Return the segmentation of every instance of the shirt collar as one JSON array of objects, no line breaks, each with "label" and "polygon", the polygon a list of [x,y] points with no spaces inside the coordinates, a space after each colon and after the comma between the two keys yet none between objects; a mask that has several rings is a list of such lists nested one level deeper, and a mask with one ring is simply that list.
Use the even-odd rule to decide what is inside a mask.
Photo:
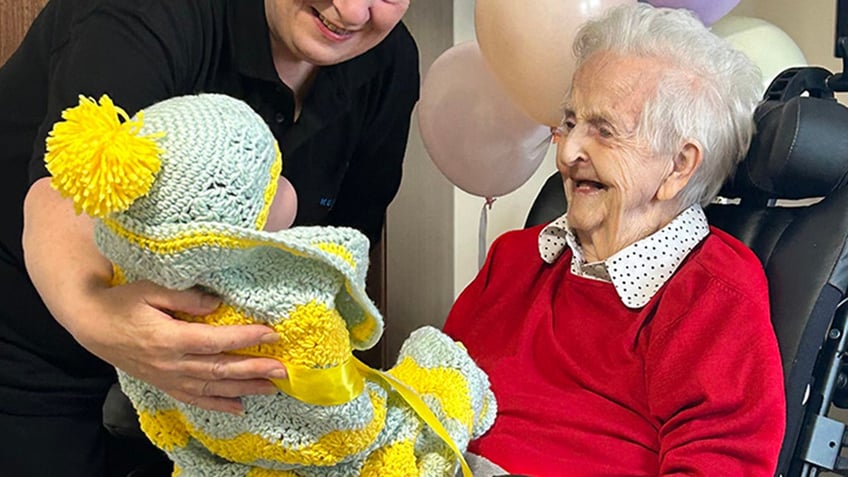
[{"label": "shirt collar", "polygon": [[572,250],[571,270],[575,275],[611,282],[624,305],[632,309],[644,307],[669,279],[688,255],[709,234],[709,226],[702,208],[697,203],[684,211],[668,224],[656,232],[626,247],[602,262],[586,263],[582,249],[576,236],[567,224],[567,213],[561,216],[542,229],[539,236],[539,253],[547,263],[554,263],[568,247]]}]

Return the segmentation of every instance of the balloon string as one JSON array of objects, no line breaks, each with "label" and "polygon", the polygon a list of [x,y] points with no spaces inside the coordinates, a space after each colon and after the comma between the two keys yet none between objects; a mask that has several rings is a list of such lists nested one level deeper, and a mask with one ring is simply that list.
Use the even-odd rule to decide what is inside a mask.
[{"label": "balloon string", "polygon": [[491,209],[492,205],[496,199],[489,197],[485,197],[485,201],[482,207],[479,223],[478,234],[478,269],[481,269],[485,261],[487,253],[487,245],[486,241],[487,237],[487,224],[488,220],[487,215],[487,209]]}]

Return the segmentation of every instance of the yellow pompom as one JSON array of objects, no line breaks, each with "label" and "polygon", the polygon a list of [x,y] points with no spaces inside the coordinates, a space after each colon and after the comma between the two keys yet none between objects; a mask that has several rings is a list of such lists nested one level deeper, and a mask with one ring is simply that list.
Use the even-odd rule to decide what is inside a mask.
[{"label": "yellow pompom", "polygon": [[46,141],[47,152],[45,158],[48,170],[52,176],[51,185],[64,197],[72,197],[77,214],[83,211],[94,217],[102,217],[110,213],[126,210],[134,201],[148,193],[161,166],[160,155],[162,151],[154,140],[164,133],[142,136],[138,134],[143,124],[143,113],[139,112],[133,121],[122,108],[116,106],[108,96],[103,95],[98,104],[94,99],[81,96],[79,105],[65,110],[62,114],[63,120],[55,124]]}]

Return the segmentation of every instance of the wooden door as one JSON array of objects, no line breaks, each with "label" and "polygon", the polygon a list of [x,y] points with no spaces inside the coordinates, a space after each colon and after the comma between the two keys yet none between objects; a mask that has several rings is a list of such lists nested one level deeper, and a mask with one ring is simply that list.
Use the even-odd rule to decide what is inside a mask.
[{"label": "wooden door", "polygon": [[8,58],[16,49],[32,21],[44,5],[47,0],[0,0],[0,65],[4,64]]}]

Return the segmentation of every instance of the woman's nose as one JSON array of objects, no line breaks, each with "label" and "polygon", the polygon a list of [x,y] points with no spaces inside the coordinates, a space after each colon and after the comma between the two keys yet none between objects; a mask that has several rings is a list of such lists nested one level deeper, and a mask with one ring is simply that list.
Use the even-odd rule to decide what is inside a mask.
[{"label": "woman's nose", "polygon": [[587,136],[585,128],[578,125],[573,128],[557,140],[557,163],[562,166],[570,167],[578,162],[587,160],[588,156],[585,148]]},{"label": "woman's nose", "polygon": [[375,0],[333,0],[333,6],[337,11],[341,20],[346,28],[357,27],[364,25],[370,20],[370,8]]}]

